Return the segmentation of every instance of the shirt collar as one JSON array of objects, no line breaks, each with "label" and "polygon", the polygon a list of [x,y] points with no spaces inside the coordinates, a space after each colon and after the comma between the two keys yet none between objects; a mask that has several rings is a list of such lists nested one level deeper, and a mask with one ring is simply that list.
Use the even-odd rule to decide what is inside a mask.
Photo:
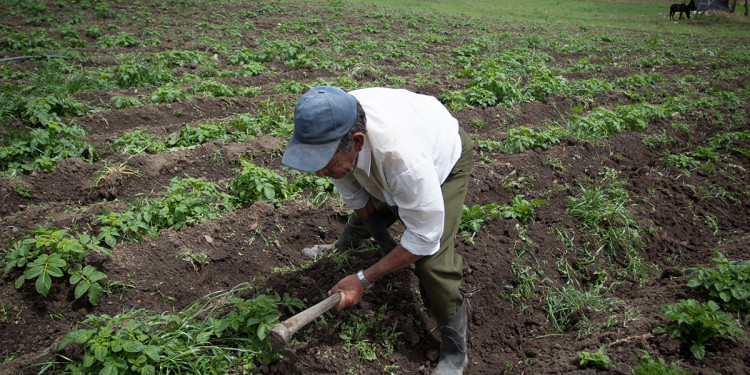
[{"label": "shirt collar", "polygon": [[362,148],[358,154],[356,168],[362,170],[365,174],[365,175],[369,177],[371,172],[372,152],[370,144],[367,136],[365,136],[364,141]]}]

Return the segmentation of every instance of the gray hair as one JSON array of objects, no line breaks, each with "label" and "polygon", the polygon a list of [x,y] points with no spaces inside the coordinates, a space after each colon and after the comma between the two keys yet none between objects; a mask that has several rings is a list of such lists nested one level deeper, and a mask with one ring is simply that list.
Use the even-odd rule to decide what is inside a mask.
[{"label": "gray hair", "polygon": [[357,115],[354,123],[352,127],[349,132],[342,138],[340,142],[336,152],[340,152],[347,153],[351,152],[353,146],[352,135],[355,133],[360,132],[366,134],[366,115],[363,108],[357,100]]}]

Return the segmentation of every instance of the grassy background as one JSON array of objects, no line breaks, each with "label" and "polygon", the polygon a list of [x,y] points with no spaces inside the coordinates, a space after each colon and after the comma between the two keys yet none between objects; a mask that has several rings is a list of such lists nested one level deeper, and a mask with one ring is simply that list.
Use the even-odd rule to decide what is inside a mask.
[{"label": "grassy background", "polygon": [[684,1],[678,0],[630,1],[564,0],[421,0],[351,0],[356,2],[382,6],[386,5],[404,8],[415,11],[431,11],[472,16],[494,17],[510,21],[521,21],[547,23],[559,22],[590,27],[602,27],[616,29],[674,33],[737,37],[750,37],[750,21],[744,18],[744,0],[739,0],[734,14],[731,15],[711,10],[704,15],[686,20],[684,16],[680,22],[672,22],[669,18],[669,5]]}]

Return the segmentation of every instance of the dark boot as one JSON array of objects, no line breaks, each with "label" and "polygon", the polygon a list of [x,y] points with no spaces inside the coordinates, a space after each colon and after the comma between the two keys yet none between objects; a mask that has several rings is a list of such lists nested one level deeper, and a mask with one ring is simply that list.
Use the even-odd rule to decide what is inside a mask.
[{"label": "dark boot", "polygon": [[377,211],[372,213],[368,219],[362,221],[365,226],[371,235],[379,245],[381,254],[381,257],[384,257],[398,245],[398,244],[389,233],[387,227]]},{"label": "dark boot", "polygon": [[345,226],[336,242],[334,244],[335,248],[340,249],[354,249],[360,247],[363,241],[363,238],[356,234],[352,228],[347,224]]},{"label": "dark boot", "polygon": [[461,375],[467,362],[467,349],[466,338],[467,316],[467,300],[465,296],[461,306],[454,315],[443,320],[438,319],[438,324],[441,331],[440,357],[437,365],[431,375]]}]

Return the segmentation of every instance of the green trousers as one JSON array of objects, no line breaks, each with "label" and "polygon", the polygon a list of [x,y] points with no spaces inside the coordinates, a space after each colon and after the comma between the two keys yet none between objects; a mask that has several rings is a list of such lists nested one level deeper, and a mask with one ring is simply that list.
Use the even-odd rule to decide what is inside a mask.
[{"label": "green trousers", "polygon": [[[428,310],[438,319],[445,319],[453,315],[463,303],[463,297],[460,292],[460,287],[463,279],[462,270],[463,263],[460,255],[455,252],[454,243],[463,212],[463,206],[473,165],[473,143],[468,135],[463,130],[459,129],[462,146],[462,154],[441,186],[445,211],[444,229],[440,241],[440,250],[435,254],[420,258],[415,264],[414,274],[418,277],[423,301]],[[374,205],[385,225],[389,226],[399,218],[384,202],[371,198]],[[347,223],[355,234],[362,238],[369,238],[370,234],[356,213],[351,213]]]}]

